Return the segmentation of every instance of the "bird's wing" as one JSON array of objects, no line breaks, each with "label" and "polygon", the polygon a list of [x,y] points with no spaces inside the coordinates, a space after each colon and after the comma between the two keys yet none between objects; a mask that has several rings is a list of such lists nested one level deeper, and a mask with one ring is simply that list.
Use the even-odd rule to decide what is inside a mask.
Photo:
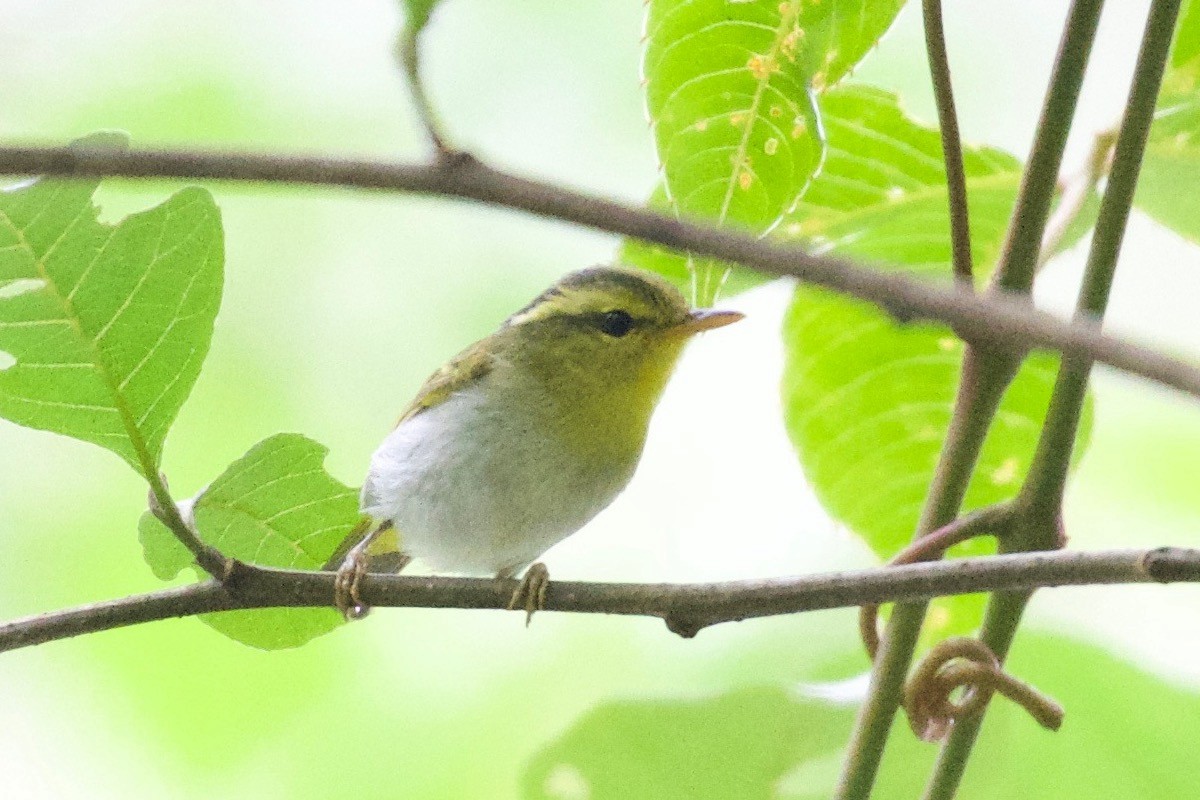
[{"label": "bird's wing", "polygon": [[403,413],[397,422],[397,426],[425,411],[440,404],[457,392],[479,381],[491,371],[494,365],[494,359],[482,340],[467,348],[430,376],[420,389],[412,402]]}]

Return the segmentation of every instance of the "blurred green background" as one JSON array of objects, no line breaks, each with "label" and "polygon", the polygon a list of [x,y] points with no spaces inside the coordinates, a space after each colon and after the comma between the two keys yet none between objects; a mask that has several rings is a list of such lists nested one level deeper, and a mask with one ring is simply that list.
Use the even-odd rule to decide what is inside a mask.
[{"label": "blurred green background", "polygon": [[[10,797],[559,797],[826,797],[846,733],[858,684],[810,685],[849,679],[865,670],[848,610],[719,627],[682,642],[655,621],[543,614],[528,631],[515,613],[383,610],[295,651],[262,653],[231,642],[194,620],[171,621],[28,649],[0,656],[0,783]],[[370,453],[426,374],[569,269],[612,258],[614,238],[491,209],[421,199],[324,191],[213,186],[227,229],[227,286],[210,357],[167,445],[166,467],[178,495],[190,495],[264,436],[294,430],[329,445],[331,472],[356,486]],[[55,144],[104,127],[129,130],[136,146],[187,146],[414,159],[423,147],[390,53],[399,13],[388,0],[299,3],[0,0],[0,139]],[[867,551],[824,515],[806,488],[779,421],[780,322],[789,287],[776,282],[728,302],[752,318],[693,347],[658,413],[639,477],[614,506],[545,559],[557,578],[620,580],[714,580],[789,574],[871,564]],[[1172,797],[1199,778],[1185,747],[1200,730],[1200,590],[1193,587],[1119,587],[1042,592],[1014,655],[1016,671],[1067,703],[1067,725],[1054,736],[998,706],[962,796],[1004,797],[1014,784],[1063,797]],[[425,43],[432,97],[462,144],[512,169],[640,203],[657,179],[638,83],[641,3],[451,0],[439,11]],[[0,618],[158,588],[142,559],[134,528],[146,494],[138,478],[107,451],[0,422]],[[1196,483],[1200,420],[1195,405],[1101,371],[1093,445],[1072,485],[1066,522],[1073,547],[1200,545]],[[966,137],[1025,153],[1066,3],[973,1],[948,4],[948,32]],[[1193,298],[1200,295],[1200,252],[1140,215],[1132,223],[1111,312],[1112,328],[1185,353],[1200,350]],[[1091,132],[1111,124],[1122,103],[1145,3],[1109,4],[1068,162],[1082,160]],[[912,7],[854,77],[900,91],[911,113],[932,120],[918,15]],[[886,764],[880,797],[912,797],[934,750],[903,737]],[[108,181],[97,195],[109,220],[162,200],[172,186]],[[1040,288],[1048,305],[1066,308],[1083,259],[1078,247],[1049,269]]]}]

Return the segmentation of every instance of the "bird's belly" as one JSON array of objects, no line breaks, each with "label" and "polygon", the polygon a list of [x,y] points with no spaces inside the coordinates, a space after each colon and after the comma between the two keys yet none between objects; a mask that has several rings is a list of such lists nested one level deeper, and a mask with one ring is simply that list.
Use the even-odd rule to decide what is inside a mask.
[{"label": "bird's belly", "polygon": [[363,493],[363,511],[380,519],[392,519],[400,534],[403,550],[436,571],[488,575],[515,570],[537,559],[545,550],[582,527],[625,487],[636,463],[636,457],[619,463],[583,463],[560,439],[509,414],[494,414],[481,399],[465,392],[405,422],[390,435],[375,453]]}]

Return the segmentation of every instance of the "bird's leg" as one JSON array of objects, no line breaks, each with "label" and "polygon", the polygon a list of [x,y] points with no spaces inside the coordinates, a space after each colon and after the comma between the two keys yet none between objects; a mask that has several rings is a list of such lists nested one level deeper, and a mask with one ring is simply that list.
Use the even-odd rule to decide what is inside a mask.
[{"label": "bird's leg", "polygon": [[[535,611],[543,610],[550,579],[547,567],[542,562],[536,562],[527,569],[518,587],[514,592],[508,606],[509,610],[523,609],[526,613],[526,626],[528,626]],[[503,570],[496,576],[500,578],[510,578],[516,570],[511,570]]]},{"label": "bird's leg", "polygon": [[[372,529],[353,547],[347,552],[335,576],[334,603],[347,620],[360,619],[369,612],[369,606],[362,601],[359,591],[360,581],[366,573],[371,556],[378,554],[373,548],[381,536],[393,530],[391,521],[386,521]],[[388,564],[397,574],[412,559],[402,553],[397,553],[393,563]],[[391,555],[394,548],[388,548],[383,551]]]}]

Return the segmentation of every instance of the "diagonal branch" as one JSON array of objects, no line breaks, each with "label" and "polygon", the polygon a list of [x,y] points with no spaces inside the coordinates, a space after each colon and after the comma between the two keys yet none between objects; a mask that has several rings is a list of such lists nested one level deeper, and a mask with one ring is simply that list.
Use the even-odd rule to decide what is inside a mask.
[{"label": "diagonal branch", "polygon": [[[1102,584],[1200,582],[1200,550],[1167,547],[1150,550],[1121,550],[1088,553],[1063,551],[996,556],[767,580],[693,584],[642,584],[551,582],[544,607],[551,611],[660,617],[678,634],[691,637],[704,627],[729,621],[886,602],[927,600],[937,596],[1040,587]],[[0,623],[0,652],[111,629],[171,618],[228,610],[279,607],[328,607],[333,593],[334,573],[258,568],[238,572],[226,584],[210,581]],[[473,578],[421,577],[370,574],[362,581],[363,600],[375,607],[506,609],[516,582]]]},{"label": "diagonal branch", "polygon": [[739,231],[682,220],[496,170],[463,153],[427,165],[393,164],[336,159],[205,152],[140,151],[117,153],[46,147],[0,147],[0,174],[92,175],[137,178],[181,178],[336,186],[462,198],[523,211],[748,266],[770,275],[794,277],[877,304],[903,320],[924,319],[947,322],[965,339],[1022,352],[1031,347],[1040,347],[1100,362],[1200,397],[1200,369],[1182,360],[1102,333],[1094,323],[1077,320],[1069,325],[1037,309],[1026,299],[997,292],[985,298],[959,287],[939,285],[894,272],[868,268],[847,259],[809,253],[802,248],[758,239]]}]

